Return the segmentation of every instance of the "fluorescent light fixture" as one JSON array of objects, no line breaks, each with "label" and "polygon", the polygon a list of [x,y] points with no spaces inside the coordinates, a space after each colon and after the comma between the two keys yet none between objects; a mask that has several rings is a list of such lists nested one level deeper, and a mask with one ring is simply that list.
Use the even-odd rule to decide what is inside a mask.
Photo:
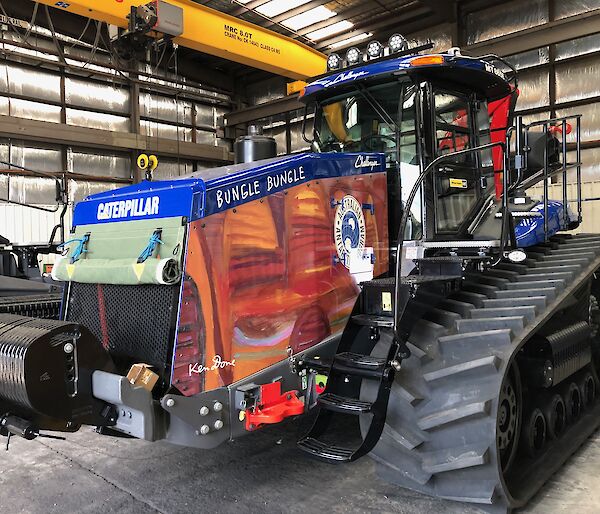
[{"label": "fluorescent light fixture", "polygon": [[343,40],[330,45],[328,47],[333,49],[343,47],[353,43],[367,39],[374,35],[366,32]]},{"label": "fluorescent light fixture", "polygon": [[271,18],[279,15],[285,12],[300,6],[309,2],[311,0],[272,0],[255,8],[256,11],[266,16]]},{"label": "fluorescent light fixture", "polygon": [[343,31],[352,28],[354,24],[348,20],[344,20],[331,25],[306,34],[306,36],[313,41],[317,41],[326,37]]},{"label": "fluorescent light fixture", "polygon": [[299,14],[283,21],[282,24],[293,30],[299,30],[303,28],[328,19],[336,15],[336,13],[323,6],[319,6],[301,14]]}]

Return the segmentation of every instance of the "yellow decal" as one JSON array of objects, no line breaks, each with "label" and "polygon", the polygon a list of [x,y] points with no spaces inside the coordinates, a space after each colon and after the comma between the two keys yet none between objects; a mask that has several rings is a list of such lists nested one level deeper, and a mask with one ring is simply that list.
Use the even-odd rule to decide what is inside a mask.
[{"label": "yellow decal", "polygon": [[392,296],[391,292],[382,292],[382,310],[388,312],[392,312]]},{"label": "yellow decal", "polygon": [[66,268],[69,279],[71,279],[73,275],[75,267],[73,264],[67,264]]},{"label": "yellow decal", "polygon": [[459,179],[451,178],[449,180],[449,184],[450,188],[468,189],[468,184],[467,180],[463,179]]},{"label": "yellow decal", "polygon": [[139,280],[140,280],[144,269],[145,263],[146,262],[142,263],[135,263],[133,266],[134,272]]}]

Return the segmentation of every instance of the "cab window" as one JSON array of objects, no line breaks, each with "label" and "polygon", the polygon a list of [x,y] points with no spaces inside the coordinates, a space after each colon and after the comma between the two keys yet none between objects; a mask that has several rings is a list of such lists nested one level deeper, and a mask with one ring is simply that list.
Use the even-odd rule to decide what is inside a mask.
[{"label": "cab window", "polygon": [[371,152],[386,153],[390,162],[396,151],[396,136],[395,123],[397,119],[402,86],[396,83],[367,87],[363,92],[357,91],[325,101],[321,104],[319,114],[316,121],[316,135],[321,151],[326,152]]},{"label": "cab window", "polygon": [[[476,205],[479,195],[479,168],[476,153],[466,153],[444,162],[437,169],[434,182],[436,205],[436,231],[443,233],[458,231],[469,213]],[[435,148],[436,156],[447,155],[474,147],[474,143],[471,110],[468,99],[458,95],[434,89],[434,112]]]}]

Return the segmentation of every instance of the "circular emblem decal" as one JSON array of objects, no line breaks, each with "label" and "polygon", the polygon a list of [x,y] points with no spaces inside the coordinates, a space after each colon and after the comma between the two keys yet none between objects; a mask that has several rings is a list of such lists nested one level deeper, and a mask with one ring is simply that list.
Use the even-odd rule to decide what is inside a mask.
[{"label": "circular emblem decal", "polygon": [[349,269],[349,258],[350,250],[355,249],[364,249],[366,240],[366,226],[361,204],[357,199],[352,196],[348,195],[343,197],[341,201],[336,208],[334,226],[334,240],[339,260]]}]

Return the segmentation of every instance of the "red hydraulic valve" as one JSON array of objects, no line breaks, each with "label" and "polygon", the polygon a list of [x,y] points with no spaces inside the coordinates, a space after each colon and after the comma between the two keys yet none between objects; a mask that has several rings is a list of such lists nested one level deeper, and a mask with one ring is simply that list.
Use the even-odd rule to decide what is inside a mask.
[{"label": "red hydraulic valve", "polygon": [[299,415],[304,413],[305,406],[303,401],[298,398],[298,391],[293,390],[281,394],[281,382],[274,382],[260,386],[260,403],[253,408],[246,411],[245,424],[246,430],[251,431],[255,430],[266,424],[272,424],[280,422],[287,417]]},{"label": "red hydraulic valve", "polygon": [[[550,126],[548,129],[549,132],[558,137],[558,134],[562,134],[563,129],[561,125],[553,125],[555,126]],[[566,128],[566,134],[570,134],[572,131],[572,125],[568,123],[565,124]]]}]

